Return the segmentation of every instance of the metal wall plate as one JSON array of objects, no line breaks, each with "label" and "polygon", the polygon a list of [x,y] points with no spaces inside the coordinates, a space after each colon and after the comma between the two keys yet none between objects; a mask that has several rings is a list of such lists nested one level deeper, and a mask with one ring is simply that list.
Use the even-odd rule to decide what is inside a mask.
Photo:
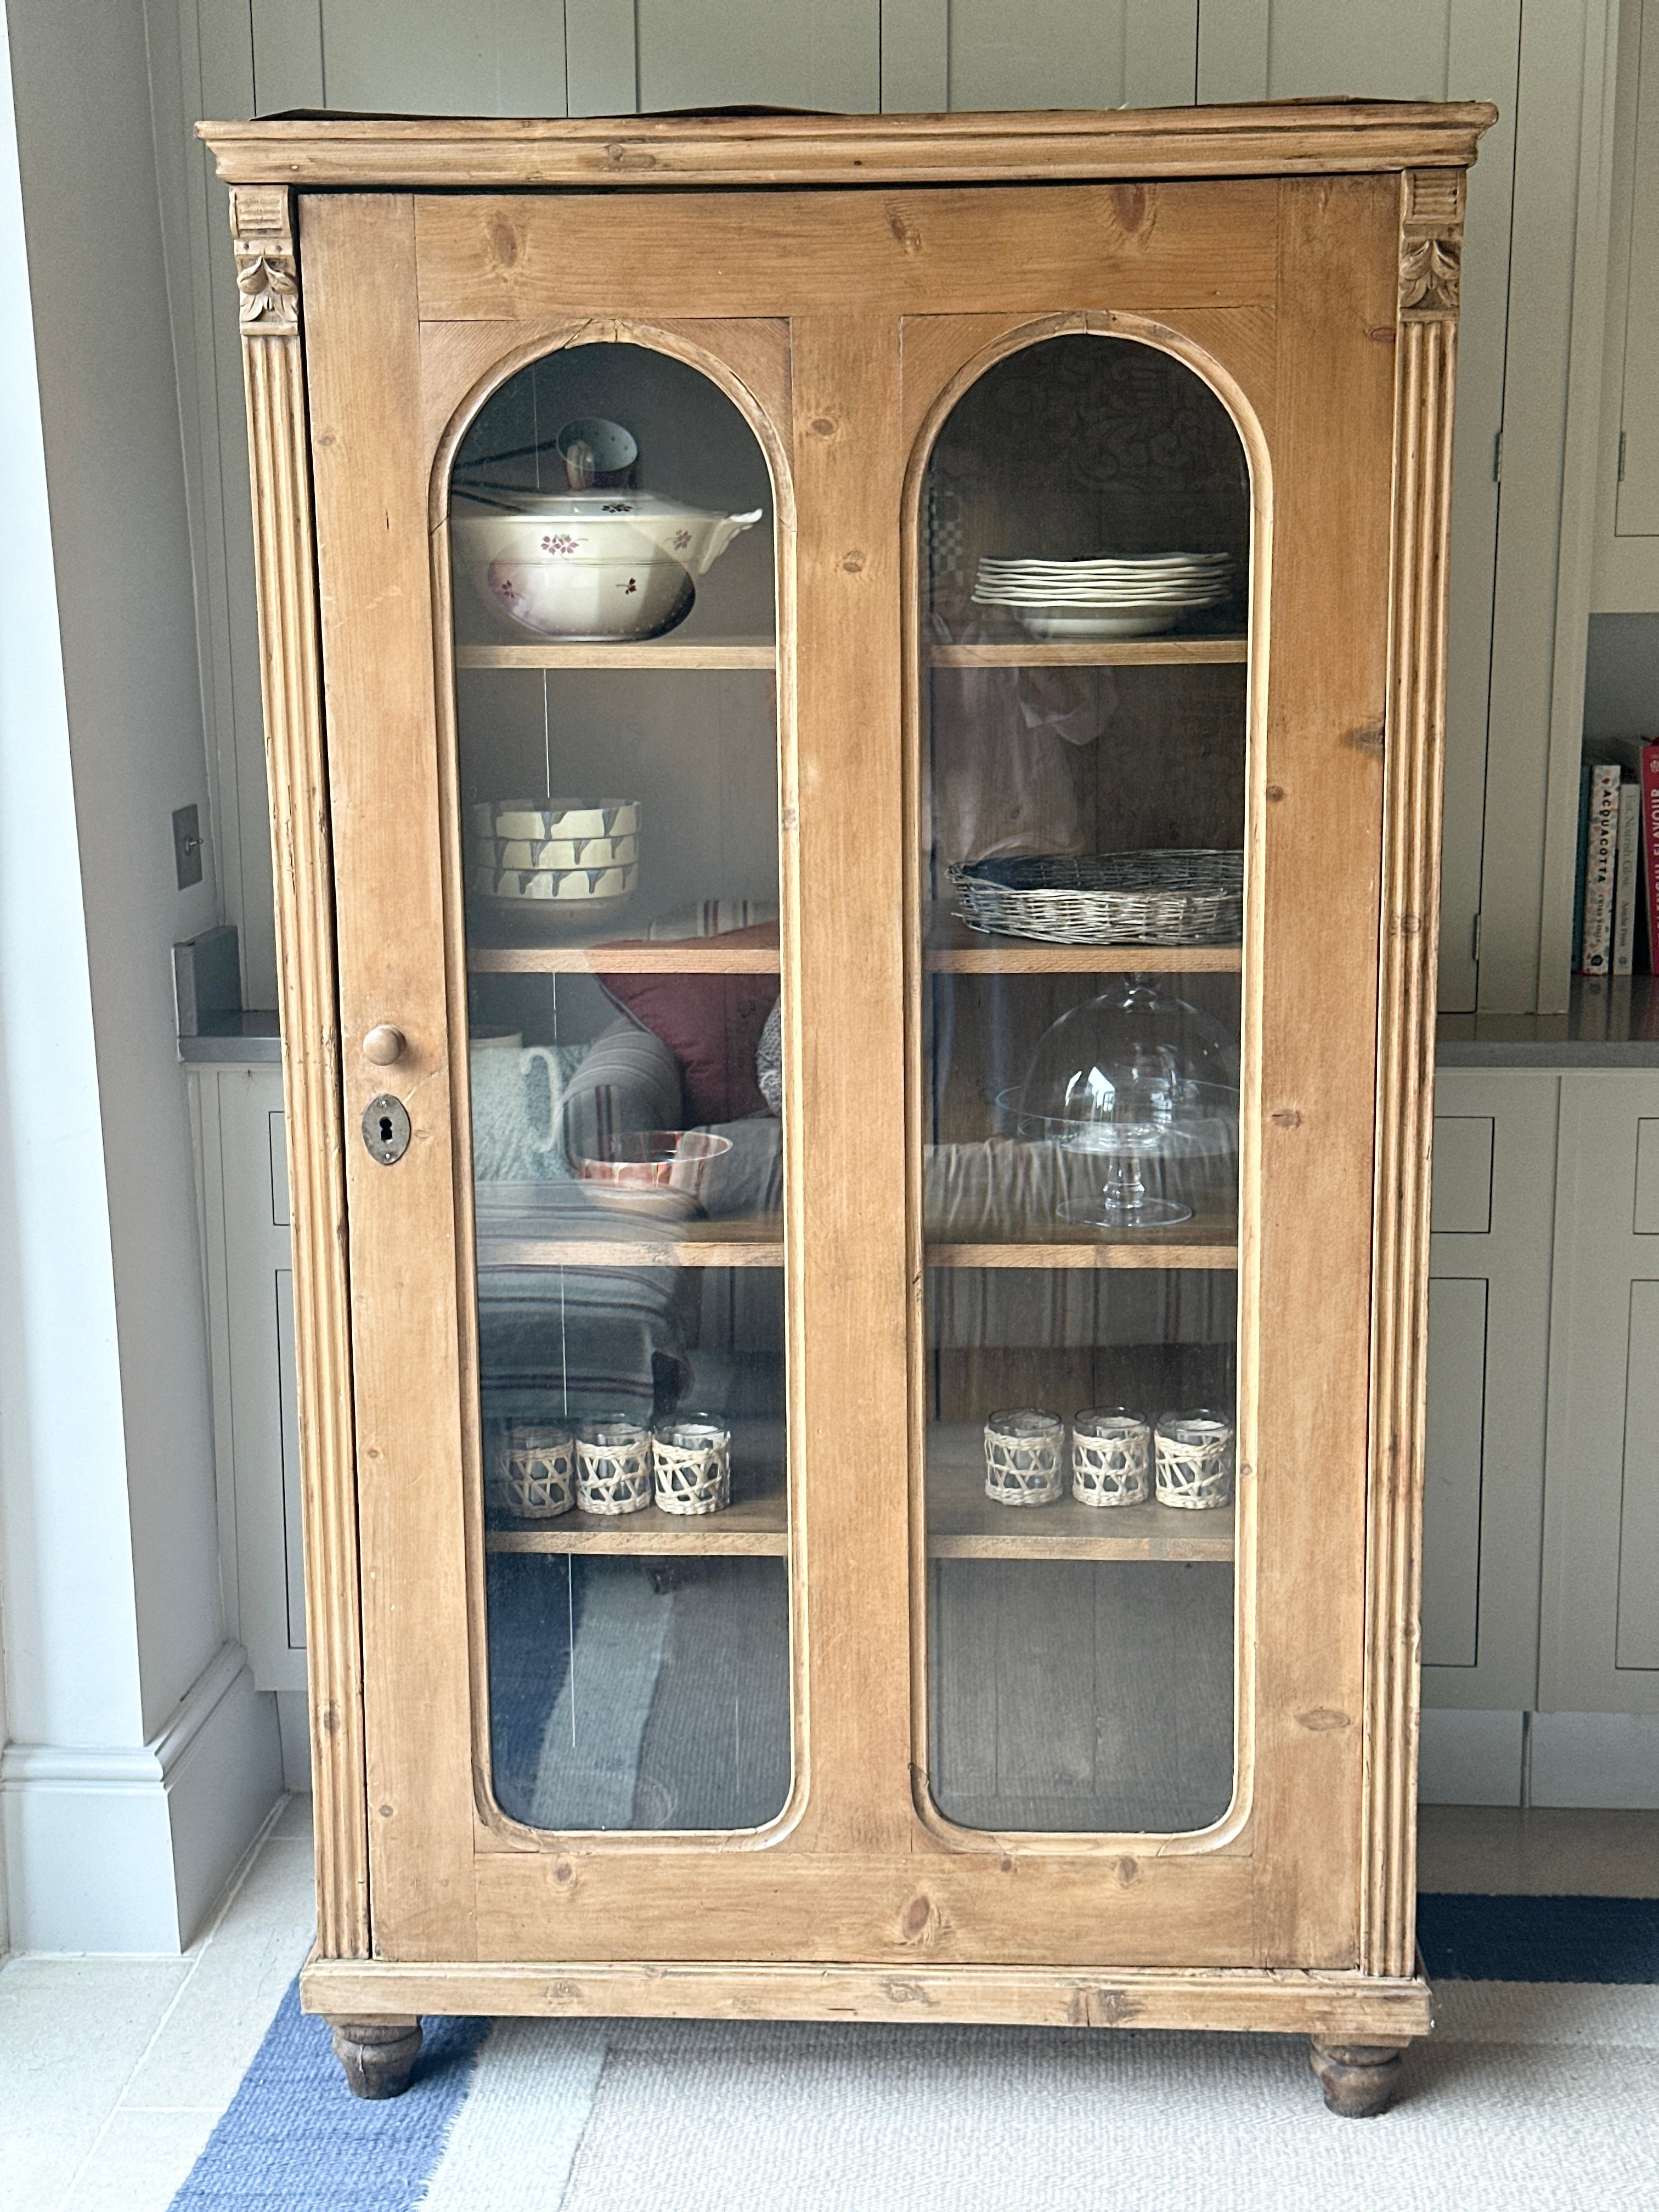
[{"label": "metal wall plate", "polygon": [[364,1144],[371,1157],[383,1165],[392,1165],[403,1158],[410,1141],[411,1129],[409,1116],[402,1101],[391,1094],[380,1094],[371,1099],[365,1109],[361,1123]]},{"label": "metal wall plate", "polygon": [[177,886],[182,890],[201,882],[204,872],[198,806],[192,804],[174,811],[171,817]]}]

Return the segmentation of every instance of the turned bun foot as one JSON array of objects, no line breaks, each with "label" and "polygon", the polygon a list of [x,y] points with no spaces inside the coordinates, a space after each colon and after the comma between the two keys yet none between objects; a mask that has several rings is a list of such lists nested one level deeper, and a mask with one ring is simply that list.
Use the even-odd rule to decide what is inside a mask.
[{"label": "turned bun foot", "polygon": [[352,2094],[366,2100],[382,2100],[399,2096],[408,2087],[411,2069],[422,2046],[422,2033],[418,2021],[333,2023],[333,2046]]},{"label": "turned bun foot", "polygon": [[1371,2118],[1385,2111],[1396,2095],[1402,2075],[1403,2045],[1325,2045],[1316,2039],[1311,2042],[1310,2057],[1313,2070],[1320,2081],[1328,2108],[1340,2117]]}]

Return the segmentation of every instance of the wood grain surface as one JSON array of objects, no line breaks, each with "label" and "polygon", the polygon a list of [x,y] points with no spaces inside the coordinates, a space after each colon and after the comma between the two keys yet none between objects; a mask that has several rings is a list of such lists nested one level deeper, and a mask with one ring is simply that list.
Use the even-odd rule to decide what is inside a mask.
[{"label": "wood grain surface", "polygon": [[[1425,164],[1437,207],[1491,111],[1395,106],[1040,118],[630,119],[624,125],[308,124],[207,127],[227,172],[329,184],[300,202],[307,386],[291,335],[247,342],[285,976],[315,1675],[347,1699],[319,1737],[323,1916],[307,2002],[353,2020],[470,2008],[1267,2027],[1357,2044],[1421,2033],[1427,1995],[1409,1971],[1426,1080],[1452,340],[1449,311],[1401,310],[1402,244]],[[581,665],[769,666],[779,696],[781,948],[467,945],[444,518],[448,462],[489,392],[541,349],[618,342],[659,345],[718,381],[757,428],[777,492],[779,638],[586,658]],[[1058,332],[1131,339],[1187,362],[1231,410],[1247,451],[1253,507],[1250,638],[952,648],[957,668],[1114,668],[1137,744],[1158,726],[1153,684],[1195,705],[1168,726],[1198,755],[1230,714],[1248,725],[1243,945],[1084,949],[981,939],[925,907],[920,871],[918,509],[928,441],[960,394],[1000,357]],[[789,1358],[787,1474],[708,1523],[486,1529],[481,1492],[466,1048],[466,975],[602,973],[612,960],[641,970],[781,975],[788,1174],[782,1220],[483,1241],[485,1263],[781,1267]],[[795,1787],[772,1826],[719,1834],[537,1834],[489,1800],[483,1576],[485,1551],[751,1552],[790,1559]],[[927,1809],[927,1580],[935,1560],[1235,1562],[1236,1796],[1212,1827],[1183,1835],[1000,1834],[953,1826]],[[1136,1240],[1066,1231],[927,1244],[917,1010],[931,975],[1032,991],[1137,969],[1241,981],[1241,1210]],[[928,1450],[921,1375],[928,1268],[1237,1270],[1240,1474],[1233,1513],[992,1508],[965,1447]],[[415,1142],[391,1170],[355,1142],[357,1115],[388,1082],[409,1108]],[[383,1024],[410,1040],[392,1074],[358,1048]],[[556,667],[562,648],[525,646],[470,666]],[[620,185],[554,200],[514,185]],[[370,187],[393,179],[445,186],[428,198]]]},{"label": "wood grain surface", "polygon": [[[285,1124],[295,1286],[296,1387],[306,1553],[306,1606],[319,1942],[332,1956],[366,1956],[370,1939],[359,1553],[335,950],[334,887],[318,640],[313,506],[303,369],[296,315],[291,333],[245,332],[243,343],[273,855],[279,1008],[283,1043]],[[293,214],[286,194],[264,212],[280,225],[265,240],[294,255]]]},{"label": "wood grain surface", "polygon": [[1481,103],[1314,101],[1135,111],[872,116],[624,117],[586,119],[371,118],[198,124],[224,180],[358,188],[590,186],[647,187],[908,183],[921,177],[997,182],[1027,178],[1145,178],[1389,171],[1432,164],[1468,165],[1497,110]]}]

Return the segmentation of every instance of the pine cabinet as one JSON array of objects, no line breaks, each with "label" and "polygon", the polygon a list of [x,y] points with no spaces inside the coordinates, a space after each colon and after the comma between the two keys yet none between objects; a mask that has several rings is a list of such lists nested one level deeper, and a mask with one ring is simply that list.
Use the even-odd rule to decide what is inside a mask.
[{"label": "pine cabinet", "polygon": [[1261,2028],[1307,2033],[1336,2109],[1379,2110],[1429,2006],[1413,1948],[1413,1826],[1429,1109],[1453,362],[1465,174],[1488,107],[1347,105],[1030,116],[665,118],[595,123],[295,121],[203,126],[231,189],[248,401],[277,883],[319,1845],[319,1940],[302,1984],[361,2090],[401,2086],[426,2012],[676,2013]]}]

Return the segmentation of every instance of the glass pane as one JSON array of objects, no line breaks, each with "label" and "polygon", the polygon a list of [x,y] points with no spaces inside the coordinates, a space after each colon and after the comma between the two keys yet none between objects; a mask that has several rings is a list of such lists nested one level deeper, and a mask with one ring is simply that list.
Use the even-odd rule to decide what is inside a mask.
[{"label": "glass pane", "polygon": [[504,1813],[541,1829],[731,1829],[762,1825],[784,1808],[792,1765],[782,1255],[775,612],[771,483],[758,442],[732,403],[701,372],[640,347],[599,344],[552,355],[516,374],[481,410],[456,459],[450,507],[466,926],[493,1786]]},{"label": "glass pane", "polygon": [[1222,404],[1191,369],[1153,348],[1112,337],[1066,337],[1004,359],[961,398],[936,440],[927,483],[922,865],[926,901],[922,1020],[931,1789],[940,1811],[966,1826],[1008,1831],[1192,1831],[1219,1819],[1232,1796],[1238,1107],[1249,489],[1243,444]]}]

